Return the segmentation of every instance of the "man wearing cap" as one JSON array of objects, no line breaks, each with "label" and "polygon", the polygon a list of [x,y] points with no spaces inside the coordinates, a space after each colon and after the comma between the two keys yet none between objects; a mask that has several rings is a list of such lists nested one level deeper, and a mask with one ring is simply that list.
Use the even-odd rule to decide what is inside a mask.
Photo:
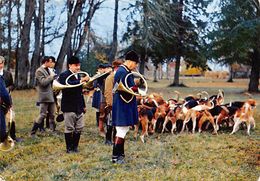
[{"label": "man wearing cap", "polygon": [[[11,100],[12,100],[11,95],[11,93],[14,89],[14,83],[12,75],[13,74],[9,71],[4,69],[5,58],[2,56],[0,56],[0,77],[1,75],[3,79],[7,90],[9,92]],[[12,120],[12,121],[8,126],[10,130],[9,129],[10,136],[11,138],[17,142],[19,142],[23,140],[17,137],[16,136],[16,131],[15,120]]]},{"label": "man wearing cap", "polygon": [[47,114],[49,114],[49,118],[50,126],[51,131],[55,131],[55,121],[54,123],[55,106],[53,92],[52,87],[52,83],[56,76],[56,74],[48,69],[53,66],[53,61],[50,57],[46,56],[44,56],[42,60],[42,65],[36,70],[35,74],[38,93],[38,102],[40,106],[40,114],[36,119],[34,122],[31,132],[31,136],[34,137],[37,131],[41,124],[44,120],[46,118]]},{"label": "man wearing cap", "polygon": [[[107,76],[103,76],[94,81],[95,93],[94,91],[92,102],[92,107],[96,108],[96,115],[97,123],[99,130],[99,134],[101,137],[105,137],[104,123],[105,115],[105,109],[104,111],[105,105],[105,99],[104,95],[105,81],[106,77],[110,74],[105,75]],[[100,64],[98,67],[98,73],[101,74],[110,71],[111,67],[109,64]]]},{"label": "man wearing cap", "polygon": [[[65,131],[64,129],[66,147],[66,151],[67,153],[78,152],[78,146],[80,138],[80,136],[84,126],[84,123],[83,116],[86,111],[86,107],[83,95],[82,85],[75,87],[62,89],[61,110],[63,113],[65,125]],[[74,56],[73,56],[68,59],[68,67],[69,69],[61,73],[58,79],[59,82],[64,85],[66,80],[71,74],[76,73],[80,71],[80,62],[78,57]],[[87,82],[90,78],[86,76],[87,77],[80,78],[78,74],[74,74],[76,75],[71,77],[68,81],[69,85],[74,85],[79,84],[83,82]]]},{"label": "man wearing cap", "polygon": [[115,141],[113,146],[112,159],[112,163],[121,164],[125,162],[124,160],[125,156],[124,151],[124,144],[125,140],[124,139],[126,135],[129,130],[129,126],[134,126],[138,121],[138,115],[136,97],[129,99],[132,95],[126,92],[120,91],[116,89],[121,80],[124,85],[126,80],[128,85],[133,91],[137,91],[137,87],[135,86],[134,79],[133,75],[128,76],[127,80],[125,78],[131,71],[136,69],[139,62],[139,56],[133,51],[128,51],[125,56],[125,60],[124,64],[119,67],[115,74],[114,79],[114,86],[113,90],[115,91],[113,98],[112,113],[112,124],[116,129],[116,134]]},{"label": "man wearing cap", "polygon": [[105,84],[104,95],[106,103],[105,111],[106,115],[107,123],[107,127],[105,140],[105,144],[110,145],[112,145],[112,135],[113,131],[112,120],[112,111],[113,97],[113,93],[114,77],[115,73],[121,64],[123,64],[123,61],[119,59],[118,60],[114,60],[112,63],[112,66],[113,70],[107,78],[106,77]]}]

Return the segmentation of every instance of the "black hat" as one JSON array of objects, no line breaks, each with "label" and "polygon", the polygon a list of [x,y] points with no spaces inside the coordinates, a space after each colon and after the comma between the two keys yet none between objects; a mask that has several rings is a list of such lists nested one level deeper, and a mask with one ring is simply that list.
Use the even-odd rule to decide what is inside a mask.
[{"label": "black hat", "polygon": [[135,51],[132,50],[128,52],[125,54],[125,60],[129,60],[133,61],[137,63],[139,63],[139,57]]},{"label": "black hat", "polygon": [[108,63],[106,63],[104,64],[105,68],[107,68],[111,67],[112,69],[112,65]]},{"label": "black hat", "polygon": [[75,56],[73,56],[68,59],[68,64],[79,64],[80,62],[79,58]]},{"label": "black hat", "polygon": [[101,63],[98,65],[98,68],[106,68],[105,64]]},{"label": "black hat", "polygon": [[56,121],[59,122],[60,122],[64,121],[64,117],[62,113],[60,114],[56,117]]}]

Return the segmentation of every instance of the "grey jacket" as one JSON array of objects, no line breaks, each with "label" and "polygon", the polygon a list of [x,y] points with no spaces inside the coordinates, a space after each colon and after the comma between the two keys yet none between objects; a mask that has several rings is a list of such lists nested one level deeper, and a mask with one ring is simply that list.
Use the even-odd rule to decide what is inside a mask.
[{"label": "grey jacket", "polygon": [[37,69],[35,74],[37,87],[38,87],[38,101],[39,103],[48,102],[54,102],[53,90],[52,89],[52,84],[54,77],[54,76],[49,75],[49,74],[46,69],[42,66]]}]

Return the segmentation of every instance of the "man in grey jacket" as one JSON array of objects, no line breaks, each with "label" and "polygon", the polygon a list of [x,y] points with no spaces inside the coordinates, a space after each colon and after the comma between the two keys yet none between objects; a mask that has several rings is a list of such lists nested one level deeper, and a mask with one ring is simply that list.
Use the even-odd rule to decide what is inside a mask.
[{"label": "man in grey jacket", "polygon": [[52,83],[56,76],[53,71],[50,71],[49,68],[53,67],[53,59],[47,56],[45,56],[42,61],[42,65],[37,69],[35,74],[37,86],[38,88],[38,102],[40,105],[40,114],[36,119],[34,122],[31,132],[31,136],[34,136],[37,130],[42,122],[46,117],[48,112],[49,115],[50,127],[51,131],[55,131],[55,124],[54,119],[55,109],[55,105],[52,87]]}]

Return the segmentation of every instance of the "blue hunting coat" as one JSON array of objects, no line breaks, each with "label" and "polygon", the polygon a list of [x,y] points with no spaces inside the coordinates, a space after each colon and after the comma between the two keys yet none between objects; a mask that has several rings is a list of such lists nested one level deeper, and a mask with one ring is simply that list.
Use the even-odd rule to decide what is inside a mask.
[{"label": "blue hunting coat", "polygon": [[1,105],[0,110],[0,140],[3,141],[6,135],[6,128],[5,115],[6,109],[4,108],[7,108],[11,106],[11,99],[7,90],[2,76],[0,76],[0,101]]},{"label": "blue hunting coat", "polygon": [[[61,109],[62,112],[73,112],[77,114],[80,114],[84,112],[85,104],[85,103],[82,91],[82,86],[78,86],[78,87],[62,89]],[[58,79],[59,82],[64,85],[66,84],[65,82],[68,76],[69,76],[73,73],[69,70],[65,71],[66,72],[61,73]],[[72,76],[68,81],[69,84],[72,85],[79,84],[80,82],[80,78],[77,79],[75,76]]]},{"label": "blue hunting coat", "polygon": [[[136,97],[134,96],[132,100],[128,103],[127,103],[120,97],[123,95],[127,97],[131,97],[132,96],[128,93],[120,91],[115,91],[114,95],[113,96],[112,115],[112,125],[115,126],[132,126],[138,123],[138,114]],[[115,84],[121,82],[119,81],[125,82],[125,78],[131,71],[126,67],[127,66],[121,65],[116,72],[114,79],[114,87],[116,87],[116,85]],[[128,87],[131,87],[135,85],[134,80],[134,76],[130,75],[127,80]]]}]

